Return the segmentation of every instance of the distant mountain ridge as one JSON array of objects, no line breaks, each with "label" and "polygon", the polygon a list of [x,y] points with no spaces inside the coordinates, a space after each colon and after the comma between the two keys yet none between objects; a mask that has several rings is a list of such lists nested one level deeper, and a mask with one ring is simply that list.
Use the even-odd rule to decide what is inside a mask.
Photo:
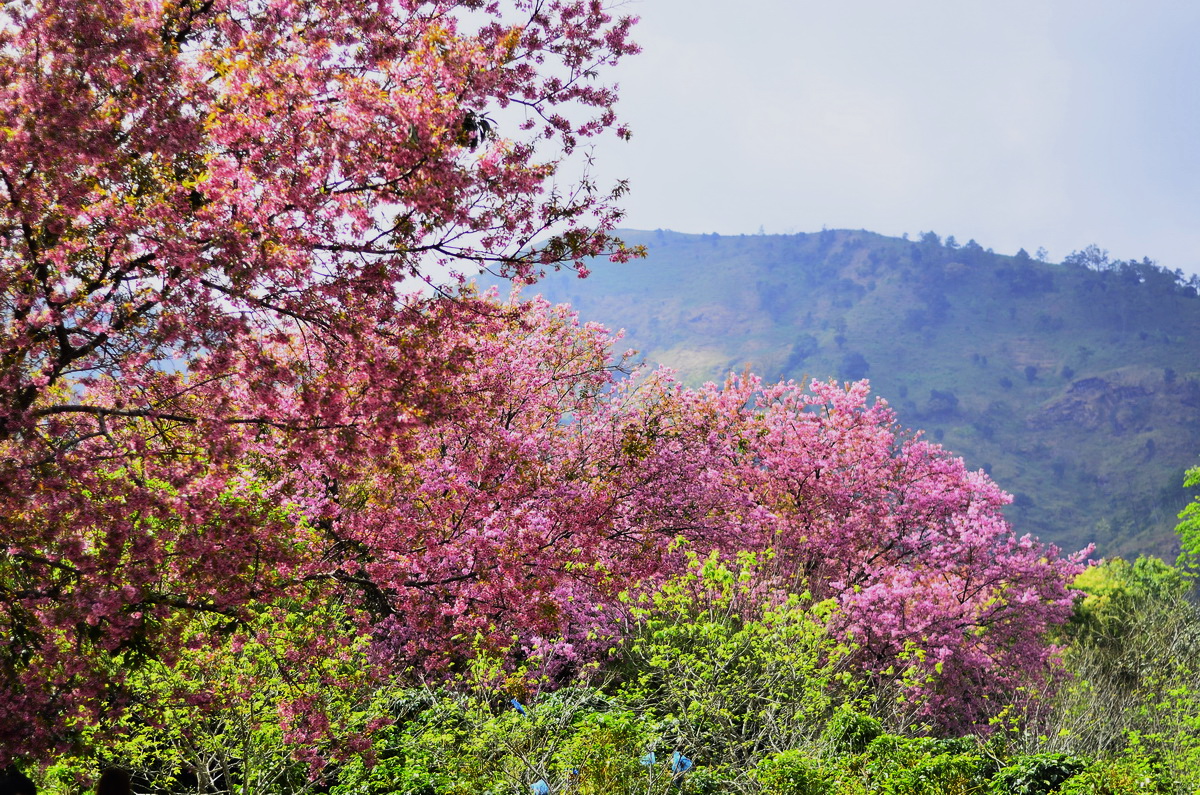
[{"label": "distant mountain ridge", "polygon": [[1149,552],[1173,556],[1175,514],[1186,501],[1181,478],[1200,453],[1200,307],[1196,284],[1149,261],[1111,262],[1095,247],[1053,265],[1020,253],[1008,257],[929,233],[914,241],[847,229],[792,235],[720,236],[622,230],[626,242],[647,247],[648,258],[627,265],[593,262],[588,280],[557,272],[525,292],[572,303],[583,318],[626,330],[628,342],[649,361],[674,367],[688,383],[716,380],[747,367],[767,378],[870,378],[874,393],[888,400],[908,428],[923,429],[974,468],[985,468],[1016,500],[1007,512],[1016,528],[1073,549],[1094,541],[1103,555]]}]

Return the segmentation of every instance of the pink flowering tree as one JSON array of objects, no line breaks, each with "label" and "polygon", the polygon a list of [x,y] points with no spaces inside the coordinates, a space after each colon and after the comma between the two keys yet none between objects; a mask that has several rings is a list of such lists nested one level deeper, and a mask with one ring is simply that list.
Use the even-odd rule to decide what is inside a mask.
[{"label": "pink flowering tree", "polygon": [[[514,662],[538,656],[557,670],[600,658],[618,640],[613,607],[620,592],[675,570],[677,538],[705,541],[728,493],[704,484],[706,439],[682,437],[676,428],[679,388],[664,374],[619,381],[612,336],[594,324],[581,325],[569,309],[536,302],[510,307],[463,296],[457,306],[472,306],[480,319],[446,344],[459,361],[439,385],[446,407],[404,435],[371,439],[363,455],[338,457],[295,452],[293,435],[273,427],[223,468],[204,458],[195,429],[185,426],[173,439],[194,446],[187,459],[213,492],[202,502],[193,482],[151,481],[139,510],[130,515],[128,490],[57,491],[52,505],[61,517],[87,517],[91,542],[72,547],[47,536],[38,555],[90,566],[85,573],[14,567],[12,574],[42,588],[39,598],[14,601],[11,623],[36,641],[19,671],[18,701],[10,708],[45,738],[67,738],[57,712],[32,712],[34,705],[70,704],[84,724],[101,721],[127,697],[126,674],[140,652],[174,660],[173,638],[187,638],[186,666],[204,683],[204,646],[237,654],[244,637],[264,646],[286,645],[275,664],[301,673],[370,641],[360,674],[329,682],[339,692],[367,688],[379,677],[438,678],[481,650]],[[298,689],[277,707],[287,721],[288,740],[302,748],[327,744],[331,724],[311,689]],[[191,710],[222,707],[184,682],[162,696]],[[305,625],[310,639],[301,645],[286,641]],[[341,617],[331,623],[325,604],[338,603]],[[122,485],[122,470],[95,479]],[[131,542],[117,547],[110,540],[118,531]]]},{"label": "pink flowering tree", "polygon": [[[1043,633],[1070,611],[1065,584],[1077,567],[1031,541],[1016,539],[997,511],[1006,498],[987,480],[933,446],[904,437],[884,404],[866,405],[866,385],[814,384],[811,395],[790,384],[765,387],[751,378],[689,391],[663,372],[622,379],[610,334],[542,301],[510,306],[463,297],[481,319],[451,342],[459,362],[439,386],[447,407],[403,436],[373,440],[367,454],[353,458],[294,454],[292,436],[274,428],[227,468],[205,470],[214,495],[201,512],[161,481],[161,505],[124,520],[127,491],[91,492],[73,502],[61,495],[55,507],[99,521],[92,538],[121,529],[136,542],[104,553],[112,569],[45,581],[79,600],[42,598],[37,653],[23,668],[23,703],[72,703],[85,713],[119,705],[122,668],[138,645],[151,643],[160,658],[174,653],[158,639],[166,630],[218,649],[253,630],[261,643],[271,644],[271,621],[315,622],[304,644],[289,644],[276,664],[305,672],[318,660],[338,660],[352,641],[372,664],[335,685],[351,693],[379,676],[440,677],[480,650],[518,661],[535,655],[559,668],[599,659],[619,640],[620,591],[652,585],[685,565],[679,544],[708,551],[773,550],[775,567],[764,588],[807,588],[842,607],[832,629],[856,641],[861,668],[878,674],[918,652],[926,709],[955,728],[980,720],[1025,677],[1044,673],[1048,652]],[[279,706],[291,742],[304,749],[326,744],[331,723],[310,688]],[[228,618],[199,630],[180,631],[198,611]],[[57,620],[87,595],[85,626]],[[191,709],[206,707],[200,689],[179,688]],[[331,626],[321,605],[339,603],[342,617]],[[99,557],[97,548],[71,548],[72,560]],[[290,620],[272,605],[287,594]],[[200,558],[221,555],[219,566]]]},{"label": "pink flowering tree", "polygon": [[702,478],[726,492],[721,513],[708,515],[709,537],[727,549],[773,550],[774,583],[788,589],[808,589],[818,598],[835,598],[841,610],[832,628],[856,644],[859,667],[883,682],[906,669],[905,685],[924,718],[945,729],[961,730],[982,724],[1023,686],[1044,686],[1053,673],[1047,632],[1070,617],[1074,598],[1066,587],[1081,569],[1083,553],[1064,559],[1056,548],[1015,534],[1000,512],[1009,499],[984,473],[968,471],[959,458],[902,430],[884,401],[867,402],[868,384],[812,383],[810,392],[791,382],[765,387],[754,378],[732,379],[723,386],[679,393],[684,437],[706,438],[717,472]]},{"label": "pink flowering tree", "polygon": [[713,525],[706,517],[717,514],[731,494],[704,485],[706,439],[684,438],[675,427],[680,390],[667,372],[620,378],[626,358],[612,355],[617,338],[595,324],[581,324],[569,308],[538,301],[503,308],[510,321],[472,339],[467,363],[450,381],[456,411],[428,420],[404,446],[336,474],[342,488],[326,530],[334,551],[312,568],[311,579],[336,583],[338,590],[359,593],[372,622],[363,629],[374,637],[372,655],[378,665],[393,672],[436,676],[480,650],[512,659],[538,656],[560,668],[598,659],[617,639],[613,607],[620,592],[676,570],[682,559],[673,549],[679,538],[711,542]]},{"label": "pink flowering tree", "polygon": [[961,460],[901,429],[884,401],[868,402],[868,384],[765,385],[751,377],[693,390],[680,386],[667,370],[618,380],[620,360],[611,357],[615,339],[593,324],[581,325],[567,307],[536,302],[520,305],[513,322],[479,336],[453,387],[463,411],[425,424],[406,449],[339,480],[354,487],[344,492],[332,528],[346,556],[321,576],[368,595],[373,657],[382,668],[436,675],[479,649],[521,658],[534,653],[564,666],[600,658],[619,638],[619,593],[682,571],[686,547],[702,552],[772,551],[773,562],[763,588],[807,590],[840,606],[831,630],[854,642],[857,666],[880,681],[900,680],[924,718],[948,730],[981,725],[1024,686],[1045,686],[1053,671],[1047,633],[1070,615],[1074,597],[1067,587],[1082,565],[1053,547],[1016,535],[1000,513],[1009,498],[982,473],[968,471]]},{"label": "pink flowering tree", "polygon": [[245,605],[262,604],[310,579],[338,515],[342,472],[405,450],[416,427],[454,410],[450,381],[471,356],[471,341],[502,320],[471,300],[412,299],[409,282],[488,268],[522,280],[597,254],[629,255],[609,233],[620,215],[612,200],[585,176],[573,185],[560,175],[585,141],[618,127],[603,69],[636,49],[628,37],[631,19],[610,16],[598,0],[389,0],[187,0],[176,2],[41,0],[0,9],[0,620],[0,754],[45,753],[67,739],[62,728],[117,703],[122,668],[137,654],[169,654],[179,621],[199,611],[238,621]]}]

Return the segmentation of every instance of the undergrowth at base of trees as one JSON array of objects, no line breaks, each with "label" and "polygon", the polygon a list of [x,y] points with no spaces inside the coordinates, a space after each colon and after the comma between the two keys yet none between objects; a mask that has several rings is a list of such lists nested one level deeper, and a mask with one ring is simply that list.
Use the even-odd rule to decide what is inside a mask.
[{"label": "undergrowth at base of trees", "polygon": [[[356,753],[304,757],[278,732],[282,695],[304,684],[280,681],[217,721],[186,723],[185,713],[158,716],[176,726],[137,726],[128,717],[91,737],[92,751],[66,756],[37,775],[53,795],[79,792],[102,765],[118,764],[133,770],[136,792],[217,795],[427,795],[551,793],[652,795],[722,793],[777,795],[1183,795],[1200,789],[1200,696],[1190,644],[1198,626],[1187,573],[1156,560],[1107,561],[1079,579],[1088,590],[1064,636],[1062,686],[1045,702],[1021,695],[972,735],[935,736],[902,701],[904,690],[855,665],[854,648],[827,630],[835,607],[802,594],[763,590],[751,574],[762,564],[752,555],[733,563],[695,559],[691,572],[626,600],[628,640],[607,660],[563,680],[552,660],[530,656],[519,670],[505,669],[506,650],[483,652],[455,679],[421,685],[382,683],[354,703],[350,693],[334,713],[369,741]],[[265,680],[270,654],[243,650]],[[249,672],[229,666],[225,686]],[[143,687],[172,687],[169,678],[144,681]]]}]

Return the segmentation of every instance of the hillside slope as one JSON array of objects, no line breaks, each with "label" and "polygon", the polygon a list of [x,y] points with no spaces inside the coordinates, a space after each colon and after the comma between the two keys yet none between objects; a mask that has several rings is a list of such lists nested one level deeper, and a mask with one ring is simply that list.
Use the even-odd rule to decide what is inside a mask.
[{"label": "hillside slope", "polygon": [[1144,551],[1173,556],[1175,512],[1185,503],[1181,474],[1200,454],[1200,307],[1195,288],[1150,263],[1075,262],[1059,265],[992,254],[972,242],[961,247],[927,233],[919,243],[856,230],[782,236],[687,235],[661,231],[623,231],[626,242],[647,246],[648,259],[626,265],[596,262],[587,281],[560,272],[526,291],[573,304],[584,318],[627,330],[628,341],[649,361],[675,367],[686,382],[699,383],[748,367],[769,378],[869,378],[876,394],[888,400],[908,427],[921,428],[975,467],[983,468],[1016,497],[1007,514],[1017,527],[1073,549],[1094,541],[1103,555]]}]

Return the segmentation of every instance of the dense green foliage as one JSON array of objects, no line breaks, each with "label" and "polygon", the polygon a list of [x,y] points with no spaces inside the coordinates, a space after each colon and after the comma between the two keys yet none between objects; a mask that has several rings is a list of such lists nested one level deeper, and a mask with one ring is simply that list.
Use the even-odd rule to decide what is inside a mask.
[{"label": "dense green foliage", "polygon": [[1064,657],[1072,676],[1059,691],[1052,710],[1039,722],[1037,743],[1062,751],[1069,750],[1094,755],[1118,754],[1131,748],[1159,761],[1174,774],[1195,777],[1200,765],[1200,610],[1195,603],[1192,576],[1157,559],[1141,558],[1131,563],[1115,558],[1080,575],[1076,585],[1088,594],[1078,605]]},{"label": "dense green foliage", "polygon": [[[224,650],[226,665],[208,667],[207,689],[230,700],[223,723],[194,721],[185,706],[137,724],[127,718],[96,731],[97,753],[64,758],[40,777],[53,793],[77,793],[104,763],[132,767],[139,791],[251,795],[453,795],[539,792],[623,795],[762,793],[766,795],[1130,795],[1183,795],[1200,789],[1200,683],[1194,663],[1200,618],[1190,601],[1191,576],[1156,559],[1112,560],[1086,571],[1076,584],[1086,592],[1066,633],[1060,695],[1033,701],[1012,692],[1012,707],[979,736],[931,737],[892,682],[864,681],[845,664],[853,650],[824,631],[834,606],[795,592],[764,591],[755,584],[760,561],[748,554],[733,564],[694,559],[690,572],[625,601],[630,639],[612,659],[566,682],[553,678],[548,660],[532,656],[522,671],[505,671],[492,650],[482,652],[453,682],[421,688],[355,679],[353,649],[308,684],[263,676],[273,657],[317,623],[264,613],[256,635]],[[320,683],[340,682],[322,697],[341,699],[338,715],[359,751],[302,756],[272,717]],[[185,693],[180,677],[164,671],[144,678],[143,687]],[[267,687],[233,698],[253,668]],[[198,661],[182,661],[183,675]]]},{"label": "dense green foliage", "polygon": [[1050,795],[1058,790],[1061,785],[1083,770],[1087,765],[1086,761],[1080,758],[1058,753],[1047,753],[1020,757],[1004,768],[993,778],[992,789],[998,795]]},{"label": "dense green foliage", "polygon": [[[1181,541],[1182,549],[1180,563],[1195,568],[1200,566],[1200,497],[1197,497],[1185,507],[1179,515],[1181,521],[1176,529]],[[1200,467],[1193,467],[1187,471],[1184,486],[1189,488],[1200,486]]]},{"label": "dense green foliage", "polygon": [[906,426],[926,429],[930,437],[989,473],[1016,498],[1006,513],[1015,526],[1071,550],[1094,541],[1103,555],[1151,553],[1170,559],[1176,555],[1175,516],[1186,500],[1179,480],[1200,449],[1200,303],[1193,282],[1147,262],[1110,262],[1098,249],[1056,265],[1021,256],[1001,256],[970,242],[959,246],[930,233],[913,242],[856,230],[782,236],[687,235],[661,231],[621,233],[649,250],[647,261],[615,266],[597,262],[587,283],[554,275],[533,288],[555,301],[570,301],[584,316],[627,331],[627,340],[650,360],[676,367],[685,380],[700,382],[748,367],[768,377],[870,378],[873,392],[887,399]]}]

